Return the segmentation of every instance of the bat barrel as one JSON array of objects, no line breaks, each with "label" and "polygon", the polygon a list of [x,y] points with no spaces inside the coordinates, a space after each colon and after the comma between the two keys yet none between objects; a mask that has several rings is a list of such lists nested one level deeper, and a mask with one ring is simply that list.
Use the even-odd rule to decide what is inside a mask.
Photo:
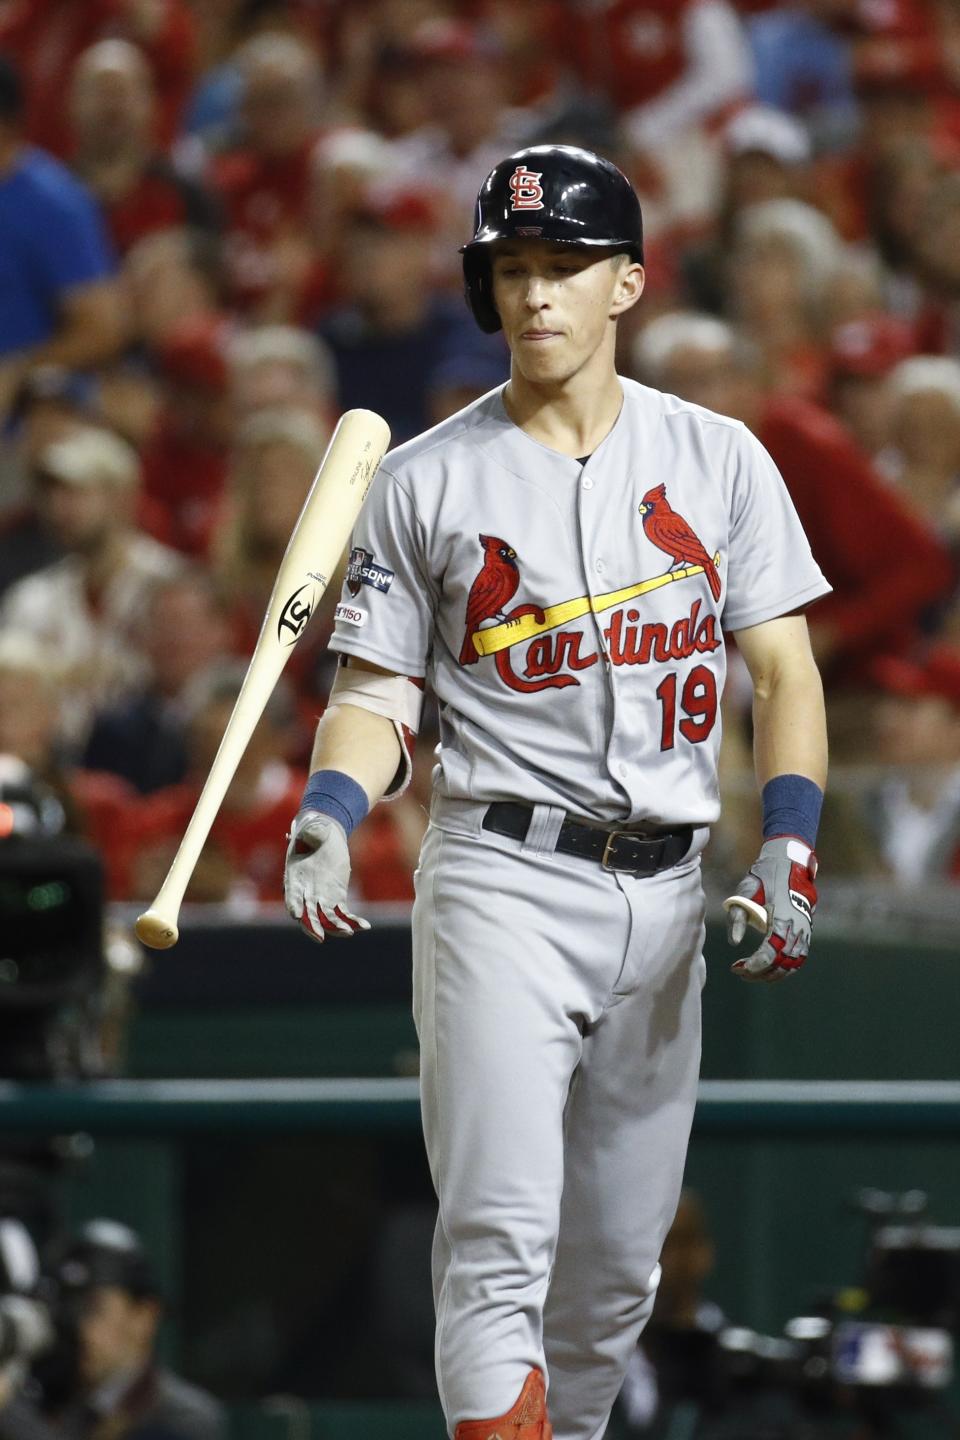
[{"label": "bat barrel", "polygon": [[306,499],[283,558],[251,661],[210,771],[161,890],[151,906],[136,922],[137,937],[150,948],[165,949],[177,943],[177,918],[186,889],[236,769],[276,682],[342,555],[360,507],[391,438],[385,421],[371,411],[351,410],[341,418]]}]

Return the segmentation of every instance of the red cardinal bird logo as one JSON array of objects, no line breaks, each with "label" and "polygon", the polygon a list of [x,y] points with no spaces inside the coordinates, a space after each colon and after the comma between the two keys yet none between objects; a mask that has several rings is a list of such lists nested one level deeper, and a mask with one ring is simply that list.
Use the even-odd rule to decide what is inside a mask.
[{"label": "red cardinal bird logo", "polygon": [[698,564],[702,565],[714,599],[719,601],[721,590],[720,579],[714,562],[686,520],[672,508],[666,498],[665,485],[660,484],[647,492],[639,508],[646,537],[657,547],[672,557],[673,565]]},{"label": "red cardinal bird logo", "polygon": [[504,620],[503,610],[516,592],[520,579],[515,550],[504,540],[496,537],[480,534],[478,538],[484,551],[484,559],[482,568],[471,586],[466,607],[466,631],[459,658],[460,665],[476,663],[479,657],[471,638],[483,621],[499,615]]}]

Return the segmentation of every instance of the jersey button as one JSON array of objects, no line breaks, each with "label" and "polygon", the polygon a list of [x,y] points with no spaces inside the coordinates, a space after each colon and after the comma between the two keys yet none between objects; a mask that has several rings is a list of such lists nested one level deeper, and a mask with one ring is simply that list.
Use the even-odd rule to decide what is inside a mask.
[{"label": "jersey button", "polygon": [[606,568],[605,563],[602,559],[598,559],[595,564],[595,569],[598,574],[603,574]]},{"label": "jersey button", "polygon": [[589,477],[585,476],[582,481],[582,489],[589,490],[593,488],[593,480]]}]

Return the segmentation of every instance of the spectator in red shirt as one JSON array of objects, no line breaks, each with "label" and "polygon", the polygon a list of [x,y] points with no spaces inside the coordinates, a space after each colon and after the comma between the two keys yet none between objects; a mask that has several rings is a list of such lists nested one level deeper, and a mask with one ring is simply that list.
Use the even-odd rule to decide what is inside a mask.
[{"label": "spectator in red shirt", "polygon": [[729,0],[606,0],[599,5],[579,0],[564,0],[558,7],[557,43],[562,57],[582,87],[604,93],[622,115],[625,132],[635,153],[635,177],[643,194],[645,226],[652,236],[666,226],[703,224],[717,201],[719,179],[719,146],[709,133],[752,93],[752,62],[743,26]]},{"label": "spectator in red shirt", "polygon": [[889,383],[890,372],[913,350],[913,336],[909,326],[894,316],[876,312],[837,326],[831,334],[827,388],[825,398],[828,406],[848,428],[866,455],[876,460],[890,441],[893,398]]},{"label": "spectator in red shirt", "polygon": [[624,116],[632,140],[641,148],[657,148],[662,141],[696,123],[715,117],[718,111],[749,94],[752,70],[746,39],[736,12],[726,0],[603,0],[599,5],[581,0],[562,0],[557,16],[557,41],[561,55],[584,86],[604,91]]},{"label": "spectator in red shirt", "polygon": [[362,119],[379,134],[392,139],[409,133],[427,121],[426,109],[417,71],[408,49],[409,37],[421,21],[437,13],[432,0],[404,0],[399,6],[390,0],[375,0],[372,4],[331,7],[328,70],[334,89],[334,102],[339,113]]},{"label": "spectator in red shirt", "polygon": [[898,488],[940,534],[960,563],[960,362],[950,357],[915,356],[901,361],[888,377],[891,402],[890,448],[885,457],[887,471]]},{"label": "spectator in red shirt", "polygon": [[397,149],[376,131],[351,127],[334,131],[318,140],[312,155],[309,209],[310,248],[304,252],[302,268],[297,278],[298,322],[311,326],[320,320],[338,298],[336,267],[336,254],[344,226],[371,184],[388,181],[397,164]]},{"label": "spectator in red shirt", "polygon": [[[864,42],[867,48],[857,65],[856,92],[859,120],[855,145],[826,153],[818,162],[816,180],[819,203],[832,217],[846,240],[868,239],[879,212],[883,214],[886,194],[894,207],[899,202],[891,190],[905,178],[908,189],[912,181],[900,174],[900,157],[911,150],[919,157],[925,148],[942,160],[956,159],[956,140],[942,130],[938,122],[937,96],[944,91],[945,70],[940,56],[931,70],[930,59],[895,37],[876,34]],[[899,4],[895,0],[889,5],[859,5],[859,15],[894,16]],[[909,227],[909,210],[904,208],[889,237],[896,249],[900,245],[896,230]],[[932,7],[925,6],[924,24],[932,22]],[[915,178],[922,182],[922,172]]]},{"label": "spectator in red shirt", "polygon": [[[279,902],[283,895],[283,869],[289,816],[299,803],[307,776],[286,763],[294,714],[290,690],[283,677],[270,695],[262,718],[241,759],[187,891],[187,899],[244,908],[265,901]],[[156,792],[141,802],[129,832],[129,887],[132,898],[147,899],[156,893],[176,850],[207,775],[243,681],[246,666],[236,665],[210,673],[195,691],[187,726],[190,772],[185,782]]]},{"label": "spectator in red shirt", "polygon": [[195,25],[186,0],[9,0],[0,10],[0,51],[11,55],[23,66],[27,90],[27,133],[30,140],[64,157],[69,152],[69,133],[63,101],[77,57],[96,41],[120,36],[140,46],[149,60],[160,99],[155,139],[162,147],[170,144],[178,132],[180,114],[191,82],[195,43]]},{"label": "spectator in red shirt", "polygon": [[241,78],[241,117],[243,136],[239,147],[213,162],[212,179],[224,205],[228,237],[227,255],[232,302],[264,319],[281,320],[290,318],[291,299],[287,277],[289,268],[302,269],[304,249],[309,247],[308,214],[312,150],[320,129],[324,95],[322,78],[316,56],[307,45],[290,35],[267,34],[248,41],[236,56]]},{"label": "spectator in red shirt", "polygon": [[521,6],[513,0],[479,0],[473,8],[482,24],[494,32],[503,54],[509,103],[522,107],[543,104],[555,95],[560,82],[559,59],[553,35],[557,5],[554,0],[525,0]]},{"label": "spectator in red shirt", "polygon": [[769,393],[760,380],[755,352],[726,323],[691,312],[662,316],[643,331],[634,350],[634,369],[649,383],[712,410],[742,420],[765,445],[782,474],[815,554],[834,588],[809,614],[811,641],[827,686],[860,679],[875,656],[905,651],[917,641],[927,613],[952,591],[955,571],[947,549],[923,517],[880,478],[843,426],[823,409],[797,397]]},{"label": "spectator in red shirt", "polygon": [[214,231],[217,227],[217,211],[211,196],[196,179],[179,173],[157,148],[154,139],[155,95],[149,63],[140,48],[124,40],[107,40],[96,43],[79,57],[71,79],[69,102],[74,168],[100,201],[118,254],[124,255],[135,242],[151,232],[185,225]]},{"label": "spectator in red shirt", "polygon": [[176,325],[157,348],[161,403],[155,426],[142,452],[144,490],[160,516],[156,536],[177,549],[194,556],[206,555],[221,512],[233,418],[230,401],[227,350],[229,339],[227,327],[219,318],[199,316]]}]

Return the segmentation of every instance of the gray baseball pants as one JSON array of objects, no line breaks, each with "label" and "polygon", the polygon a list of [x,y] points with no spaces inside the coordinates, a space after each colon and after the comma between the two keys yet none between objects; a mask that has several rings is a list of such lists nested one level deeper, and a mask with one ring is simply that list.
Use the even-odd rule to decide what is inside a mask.
[{"label": "gray baseball pants", "polygon": [[495,1418],[512,1408],[531,1366],[545,1371],[554,1440],[601,1440],[632,1349],[652,1309],[659,1274],[658,1257],[677,1205],[695,1100],[700,1058],[700,994],[705,975],[699,854],[708,832],[696,831],[691,857],[650,879],[606,872],[596,862],[552,853],[562,811],[539,805],[524,843],[480,830],[485,805],[437,800],[422,849],[413,919],[414,1013],[421,1046],[421,1095],[425,1143],[439,1205],[433,1255],[438,1385],[450,1436],[461,1419]]}]

